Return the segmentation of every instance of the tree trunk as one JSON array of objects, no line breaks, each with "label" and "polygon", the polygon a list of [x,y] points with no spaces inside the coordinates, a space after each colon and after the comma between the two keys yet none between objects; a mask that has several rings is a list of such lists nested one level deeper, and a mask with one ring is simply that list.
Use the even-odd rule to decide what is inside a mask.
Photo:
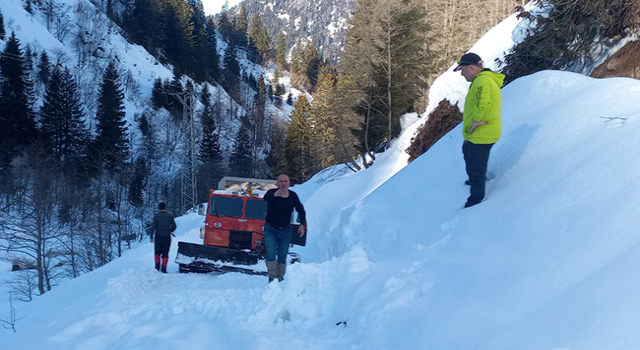
[{"label": "tree trunk", "polygon": [[46,292],[44,286],[44,256],[43,251],[44,247],[43,236],[43,229],[41,224],[42,222],[41,209],[37,207],[33,209],[35,209],[36,213],[36,227],[37,233],[36,242],[37,246],[36,251],[37,269],[38,281],[38,289],[41,296]]},{"label": "tree trunk", "polygon": [[104,244],[103,237],[102,214],[102,191],[103,177],[101,174],[98,178],[97,205],[97,225],[98,241],[98,245],[97,249],[99,265],[102,266],[106,264]]}]

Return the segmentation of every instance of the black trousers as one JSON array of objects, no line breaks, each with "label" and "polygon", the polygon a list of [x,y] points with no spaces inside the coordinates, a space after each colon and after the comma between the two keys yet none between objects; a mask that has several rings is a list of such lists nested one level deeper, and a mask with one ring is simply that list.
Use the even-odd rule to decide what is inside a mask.
[{"label": "black trousers", "polygon": [[162,255],[162,257],[164,257],[168,258],[169,254],[169,250],[171,243],[171,237],[156,236],[154,240],[154,245],[155,255]]},{"label": "black trousers", "polygon": [[464,141],[462,149],[466,166],[466,171],[469,178],[470,187],[470,195],[467,200],[466,206],[474,205],[480,203],[485,196],[486,175],[490,151],[494,144],[474,144],[468,141]]}]

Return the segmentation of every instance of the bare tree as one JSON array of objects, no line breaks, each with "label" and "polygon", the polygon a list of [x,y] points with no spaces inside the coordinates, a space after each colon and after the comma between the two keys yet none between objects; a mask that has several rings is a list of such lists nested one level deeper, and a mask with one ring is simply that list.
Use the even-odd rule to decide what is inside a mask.
[{"label": "bare tree", "polygon": [[38,293],[43,294],[51,289],[53,282],[58,276],[59,271],[54,271],[61,266],[57,264],[61,248],[60,244],[61,234],[56,225],[54,211],[54,203],[56,184],[57,165],[46,151],[44,145],[40,143],[36,143],[28,147],[24,155],[16,160],[16,174],[24,195],[23,207],[12,211],[0,221],[1,232],[0,237],[5,241],[0,241],[0,247],[15,256],[32,258],[35,263],[37,274]]},{"label": "bare tree", "polygon": [[0,319],[0,323],[2,323],[4,328],[8,329],[12,329],[15,333],[16,331],[16,322],[17,322],[15,309],[13,305],[12,297],[12,293],[10,290],[9,295],[10,317],[8,321],[3,319]]}]

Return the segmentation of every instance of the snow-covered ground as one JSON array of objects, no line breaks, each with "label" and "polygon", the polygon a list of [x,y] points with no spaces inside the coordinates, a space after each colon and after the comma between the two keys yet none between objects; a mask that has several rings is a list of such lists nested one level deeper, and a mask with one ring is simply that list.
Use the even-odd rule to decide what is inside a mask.
[{"label": "snow-covered ground", "polygon": [[[304,262],[290,266],[284,282],[267,284],[266,277],[236,274],[214,275],[178,274],[176,264],[170,264],[169,274],[158,274],[153,268],[152,244],[139,242],[120,259],[58,287],[28,304],[16,304],[16,331],[0,330],[1,349],[67,349],[90,350],[113,349],[283,349],[326,350],[330,349],[539,350],[640,349],[640,238],[636,223],[640,206],[640,137],[640,81],[629,79],[594,79],[567,72],[545,71],[517,80],[503,89],[503,135],[492,151],[489,167],[495,178],[487,183],[488,196],[482,204],[463,210],[468,191],[461,152],[462,136],[459,126],[407,167],[404,150],[419,122],[410,125],[370,169],[330,179],[326,172],[293,189],[299,193],[308,212],[309,234],[307,247],[297,250]],[[178,240],[197,241],[203,217],[193,214],[178,218],[178,228],[171,252],[174,257]],[[439,84],[454,101],[462,84],[460,76],[448,73]],[[488,58],[499,43],[481,40],[474,51]],[[0,319],[9,319],[9,302],[0,303]],[[0,265],[0,280],[9,276],[9,265]]]},{"label": "snow-covered ground", "polygon": [[[321,185],[311,183],[298,186],[309,213],[309,247],[297,250],[305,262],[291,266],[284,282],[267,285],[265,277],[236,274],[216,275],[179,274],[172,263],[166,276],[153,270],[152,244],[142,241],[120,259],[65,284],[30,303],[17,305],[16,333],[4,329],[2,337],[3,348],[16,349],[312,349],[640,349],[640,279],[636,277],[640,262],[640,237],[636,225],[640,201],[640,183],[637,179],[640,140],[635,133],[640,126],[640,82],[632,79],[594,79],[570,73],[545,71],[516,81],[504,89],[503,136],[492,152],[490,169],[496,177],[488,183],[487,201],[470,209],[461,209],[468,193],[460,149],[462,138],[458,127],[424,155],[394,175],[367,196],[362,196],[395,168],[396,159],[381,157],[371,169]],[[197,241],[203,217],[193,214],[178,219],[178,235],[171,252],[175,255],[177,240]],[[9,309],[5,302],[0,317],[7,320]]]}]

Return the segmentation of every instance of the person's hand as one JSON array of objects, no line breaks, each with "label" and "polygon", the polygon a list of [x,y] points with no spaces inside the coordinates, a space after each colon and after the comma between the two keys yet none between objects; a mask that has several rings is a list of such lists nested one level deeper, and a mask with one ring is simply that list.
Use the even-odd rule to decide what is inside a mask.
[{"label": "person's hand", "polygon": [[298,228],[299,237],[303,237],[305,233],[305,227],[304,225],[300,225]]},{"label": "person's hand", "polygon": [[485,125],[488,123],[486,122],[473,120],[472,123],[472,124],[469,130],[469,135],[471,135],[476,128],[481,125]]},{"label": "person's hand", "polygon": [[153,243],[154,241],[153,237],[150,237],[150,242]]},{"label": "person's hand", "polygon": [[275,191],[274,196],[277,197],[282,197],[284,198],[288,196],[288,190],[284,190],[279,189]]}]

